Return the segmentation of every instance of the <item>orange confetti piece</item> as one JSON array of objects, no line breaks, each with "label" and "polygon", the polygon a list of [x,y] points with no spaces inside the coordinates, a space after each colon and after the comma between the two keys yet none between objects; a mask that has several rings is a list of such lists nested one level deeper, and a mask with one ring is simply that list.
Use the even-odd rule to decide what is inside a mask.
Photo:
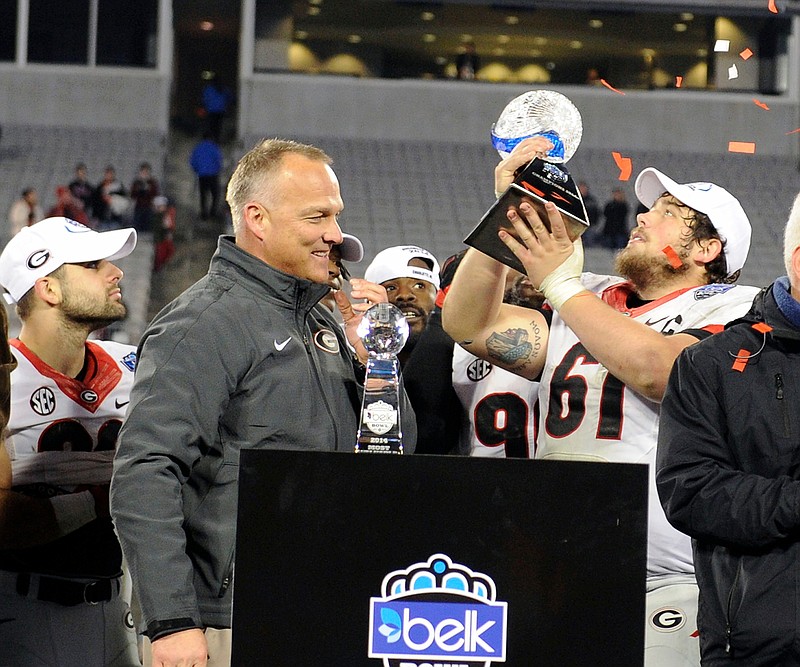
[{"label": "orange confetti piece", "polygon": [[678,269],[683,266],[683,262],[675,250],[671,246],[667,245],[661,250],[666,256],[670,264],[674,269]]},{"label": "orange confetti piece", "polygon": [[620,170],[619,181],[627,181],[630,179],[632,172],[632,162],[631,158],[622,156],[620,152],[612,152],[612,155],[617,166]]},{"label": "orange confetti piece", "polygon": [[767,333],[772,331],[772,327],[764,322],[759,322],[752,325],[752,328],[756,331],[760,333]]},{"label": "orange confetti piece", "polygon": [[676,76],[676,80],[675,85],[676,88],[681,88],[683,80],[683,77],[681,76]]},{"label": "orange confetti piece", "polygon": [[744,349],[740,349],[738,354],[735,358],[735,362],[732,364],[732,369],[739,372],[744,372],[746,366],[751,355],[749,351]]},{"label": "orange confetti piece", "polygon": [[728,152],[754,154],[756,146],[754,142],[748,142],[730,141],[728,145]]},{"label": "orange confetti piece", "polygon": [[769,0],[768,8],[770,12],[774,13],[778,13],[778,10],[775,4],[775,0]]},{"label": "orange confetti piece", "polygon": [[739,54],[742,59],[746,61],[754,55],[753,51],[749,48],[746,48]]},{"label": "orange confetti piece", "polygon": [[755,98],[753,98],[753,102],[758,106],[763,109],[768,110],[770,110],[769,106],[765,103],[762,102]]},{"label": "orange confetti piece", "polygon": [[792,135],[790,134],[800,133],[800,128],[797,128],[797,129],[787,132],[786,135]]},{"label": "orange confetti piece", "polygon": [[624,92],[617,89],[610,85],[606,80],[601,78],[600,80],[601,84],[610,90],[619,94],[624,95],[626,94]]}]

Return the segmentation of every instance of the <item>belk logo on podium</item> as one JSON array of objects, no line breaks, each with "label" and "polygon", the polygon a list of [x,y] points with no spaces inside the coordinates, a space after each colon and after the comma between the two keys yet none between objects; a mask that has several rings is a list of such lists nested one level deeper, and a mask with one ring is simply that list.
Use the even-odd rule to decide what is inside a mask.
[{"label": "belk logo on podium", "polygon": [[394,571],[384,577],[381,597],[370,599],[369,658],[383,658],[384,667],[487,667],[506,660],[507,620],[507,602],[497,602],[494,581],[485,574],[477,573],[462,565],[453,563],[447,555],[435,554],[425,563],[417,563],[404,570]]}]

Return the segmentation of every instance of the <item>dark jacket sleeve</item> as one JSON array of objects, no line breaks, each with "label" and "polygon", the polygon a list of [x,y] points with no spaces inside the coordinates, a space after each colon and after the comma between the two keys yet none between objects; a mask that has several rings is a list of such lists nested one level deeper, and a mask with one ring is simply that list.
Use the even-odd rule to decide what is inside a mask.
[{"label": "dark jacket sleeve", "polygon": [[[659,496],[667,517],[673,526],[694,538],[747,548],[764,548],[791,536],[796,537],[800,522],[800,483],[787,475],[771,477],[750,471],[741,461],[751,460],[761,447],[770,450],[771,442],[754,442],[741,433],[742,425],[759,418],[755,413],[764,412],[765,405],[756,402],[771,390],[730,369],[731,361],[726,348],[714,353],[720,339],[714,336],[683,351],[672,370],[661,408],[656,469],[656,479]],[[754,373],[753,377],[759,381],[764,376]],[[761,429],[762,440],[770,440]]]},{"label": "dark jacket sleeve", "polygon": [[463,409],[452,384],[452,363],[454,342],[442,328],[440,310],[431,314],[428,324],[403,369],[405,387],[415,412],[418,432],[416,454],[447,454],[456,452]]}]

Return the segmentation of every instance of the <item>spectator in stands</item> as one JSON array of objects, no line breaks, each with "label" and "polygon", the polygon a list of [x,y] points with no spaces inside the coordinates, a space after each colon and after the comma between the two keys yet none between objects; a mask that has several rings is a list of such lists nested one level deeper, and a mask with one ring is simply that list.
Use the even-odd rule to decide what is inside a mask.
[{"label": "spectator in stands", "polygon": [[435,257],[429,251],[414,245],[388,247],[377,254],[366,270],[364,277],[367,281],[380,284],[386,289],[389,301],[402,311],[409,325],[409,337],[405,345],[398,355],[401,366],[405,363],[426,326],[430,314],[433,309],[439,284],[439,265]]},{"label": "spectator in stands", "polygon": [[212,74],[203,89],[202,94],[202,104],[205,112],[207,124],[207,129],[214,141],[220,143],[222,136],[222,130],[225,114],[229,106],[233,100],[233,96],[231,92],[219,79],[216,74]]},{"label": "spectator in stands", "polygon": [[600,238],[602,233],[599,225],[600,219],[600,213],[599,204],[596,198],[591,192],[587,182],[581,180],[578,184],[578,189],[583,200],[590,226],[582,236],[582,240],[585,246],[589,247],[600,244]]},{"label": "spectator in stands", "polygon": [[588,220],[591,227],[596,227],[600,218],[599,204],[596,198],[591,192],[588,183],[585,181],[580,181],[577,185],[587,212]]},{"label": "spectator in stands", "polygon": [[151,164],[144,162],[139,165],[138,173],[131,186],[130,193],[133,204],[133,227],[139,232],[151,232],[150,220],[152,213],[153,199],[161,193],[157,179],[152,174]]},{"label": "spectator in stands", "polygon": [[201,141],[196,144],[190,156],[190,165],[198,177],[200,204],[200,216],[203,220],[217,216],[220,190],[220,176],[224,162],[222,150],[214,139],[211,132],[206,130]]},{"label": "spectator in stands", "polygon": [[150,222],[153,235],[154,259],[154,271],[158,271],[175,255],[174,233],[176,222],[176,211],[175,206],[171,204],[166,196],[159,195],[153,198]]},{"label": "spectator in stands", "polygon": [[93,209],[100,228],[110,229],[119,227],[129,214],[131,206],[131,201],[123,184],[117,178],[115,168],[111,165],[105,166],[103,179],[96,189]]},{"label": "spectator in stands", "polygon": [[56,203],[46,214],[48,218],[53,217],[65,217],[80,223],[86,226],[90,226],[90,220],[83,207],[83,202],[75,197],[73,195],[68,187],[62,185],[56,187]]},{"label": "spectator in stands", "polygon": [[87,166],[83,163],[78,163],[75,167],[75,174],[73,179],[68,186],[71,194],[82,202],[83,208],[90,220],[94,215],[92,208],[95,195],[95,189],[88,180]]},{"label": "spectator in stands", "polygon": [[14,201],[11,206],[8,215],[8,226],[10,235],[13,236],[26,226],[30,226],[44,217],[43,211],[38,201],[38,194],[36,189],[32,187],[28,187],[23,190],[20,198]]},{"label": "spectator in stands", "polygon": [[630,208],[623,190],[618,187],[612,190],[612,199],[605,204],[603,211],[604,221],[602,231],[602,245],[608,248],[615,249],[623,248],[627,245],[629,233],[628,219]]},{"label": "spectator in stands", "polygon": [[457,78],[461,80],[475,80],[480,66],[480,60],[477,54],[475,43],[470,41],[463,44],[462,52],[457,55],[456,60],[456,66]]},{"label": "spectator in stands", "polygon": [[598,69],[594,67],[591,67],[587,69],[586,77],[585,81],[586,85],[594,86],[598,86],[602,85],[601,77]]}]

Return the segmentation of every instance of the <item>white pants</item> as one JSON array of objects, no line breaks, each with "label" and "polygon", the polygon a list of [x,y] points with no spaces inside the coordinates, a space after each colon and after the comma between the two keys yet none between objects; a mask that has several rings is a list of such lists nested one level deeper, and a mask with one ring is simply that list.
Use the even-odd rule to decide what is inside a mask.
[{"label": "white pants", "polygon": [[692,575],[675,575],[647,581],[646,606],[647,616],[645,638],[645,667],[698,667],[700,663],[699,638],[697,631],[698,587]]}]

